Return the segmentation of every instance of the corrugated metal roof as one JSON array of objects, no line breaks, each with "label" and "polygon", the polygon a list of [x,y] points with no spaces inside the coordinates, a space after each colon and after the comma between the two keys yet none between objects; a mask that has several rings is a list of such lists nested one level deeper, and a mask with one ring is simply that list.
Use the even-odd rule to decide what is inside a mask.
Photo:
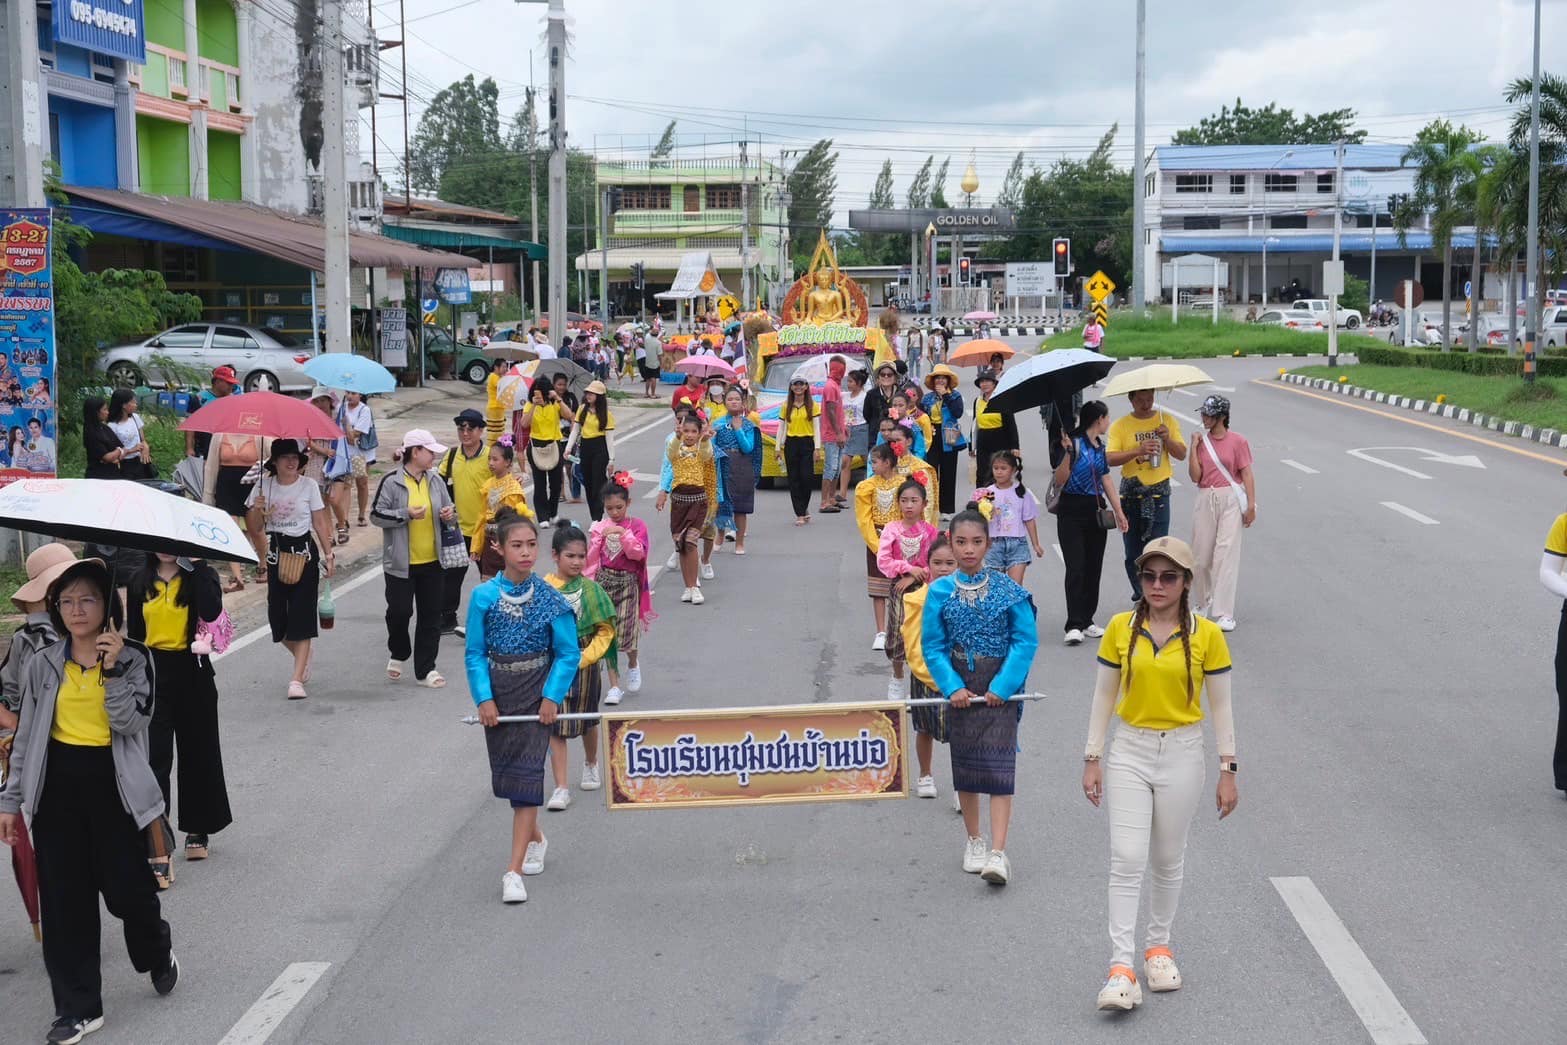
[{"label": "corrugated metal roof", "polygon": [[472,249],[488,249],[504,251],[525,251],[528,258],[535,260],[547,260],[548,252],[545,246],[527,241],[506,239],[484,234],[481,230],[484,226],[453,226],[437,229],[426,226],[406,226],[384,223],[382,229],[384,236],[404,242],[426,246],[453,250]]},{"label": "corrugated metal roof", "polygon": [[[1158,166],[1162,171],[1331,170],[1335,167],[1335,146],[1331,144],[1305,145],[1167,146],[1154,149]],[[1385,169],[1402,167],[1400,158],[1408,147],[1404,145],[1346,145],[1344,164],[1347,169]]]},{"label": "corrugated metal roof", "polygon": [[[1215,254],[1262,253],[1264,234],[1260,232],[1252,235],[1184,233],[1161,235],[1161,253],[1184,253],[1190,251],[1202,251]],[[1332,233],[1281,236],[1269,231],[1268,254],[1330,253],[1332,249]],[[1404,245],[1400,245],[1396,232],[1385,229],[1378,232],[1376,242],[1378,252],[1407,252],[1430,253],[1434,250],[1431,233],[1412,229],[1407,233]],[[1369,254],[1372,243],[1372,234],[1370,229],[1343,232],[1341,236],[1341,253]],[[1455,232],[1451,238],[1454,249],[1473,249],[1473,233]]]}]

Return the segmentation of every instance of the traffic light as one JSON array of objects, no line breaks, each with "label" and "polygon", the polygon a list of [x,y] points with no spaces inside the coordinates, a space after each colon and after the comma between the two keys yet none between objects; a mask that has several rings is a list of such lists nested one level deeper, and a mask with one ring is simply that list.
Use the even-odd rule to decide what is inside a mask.
[{"label": "traffic light", "polygon": [[970,281],[970,270],[971,262],[969,257],[965,255],[960,258],[959,263],[959,269],[960,283],[963,285],[968,285]]},{"label": "traffic light", "polygon": [[619,187],[610,187],[605,190],[606,204],[606,210],[608,214],[615,214],[621,209],[623,196],[623,189]]},{"label": "traffic light", "polygon": [[1059,277],[1069,276],[1072,270],[1069,238],[1054,238],[1053,243],[1053,254],[1054,274]]},{"label": "traffic light", "polygon": [[630,264],[630,272],[633,281],[637,289],[641,290],[644,286],[645,266],[643,262],[637,261]]}]

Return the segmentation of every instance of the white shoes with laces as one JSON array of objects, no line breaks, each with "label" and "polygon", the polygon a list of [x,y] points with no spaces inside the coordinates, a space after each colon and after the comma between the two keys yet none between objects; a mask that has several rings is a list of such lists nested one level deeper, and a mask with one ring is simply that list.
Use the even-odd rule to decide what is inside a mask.
[{"label": "white shoes with laces", "polygon": [[932,775],[926,775],[918,778],[916,789],[917,796],[922,799],[934,799],[937,795],[937,789]]},{"label": "white shoes with laces", "polygon": [[540,841],[529,842],[525,851],[525,856],[522,866],[522,874],[527,877],[541,874],[544,868],[544,862],[548,847],[547,838]]},{"label": "white shoes with laces", "polygon": [[679,551],[671,553],[665,564],[667,570],[673,571],[679,569]]},{"label": "white shoes with laces", "polygon": [[886,636],[885,632],[878,631],[874,636],[872,646],[872,651],[884,651],[886,643]]},{"label": "white shoes with laces", "polygon": [[1105,634],[1105,630],[1097,625],[1092,623],[1083,630],[1084,635],[1089,638],[1100,638]]},{"label": "white shoes with laces", "polygon": [[705,597],[699,586],[689,589],[690,597],[689,602],[694,605],[701,605],[705,603]]},{"label": "white shoes with laces", "polygon": [[990,851],[986,840],[982,837],[971,837],[966,841],[962,864],[963,872],[974,874],[979,874],[985,869]]},{"label": "white shoes with laces", "polygon": [[624,690],[618,686],[611,686],[604,698],[604,704],[607,706],[614,706],[620,704],[623,698]]},{"label": "white shoes with laces", "polygon": [[983,868],[980,873],[982,879],[994,885],[1006,885],[1010,876],[1010,863],[1004,851],[996,850],[990,850]]},{"label": "white shoes with laces", "polygon": [[1214,623],[1218,626],[1221,631],[1226,633],[1233,632],[1237,626],[1236,620],[1232,617],[1225,616],[1214,619]]},{"label": "white shoes with laces", "polygon": [[715,569],[709,561],[708,563],[702,563],[700,567],[700,575],[701,579],[715,579]]},{"label": "white shoes with laces", "polygon": [[901,700],[906,699],[906,680],[893,677],[895,678],[889,678],[887,692],[887,700]]},{"label": "white shoes with laces", "polygon": [[506,904],[516,904],[526,902],[527,898],[527,892],[521,875],[509,870],[503,874],[502,883],[502,901]]},{"label": "white shoes with laces", "polygon": [[640,690],[642,683],[641,671],[639,666],[628,668],[624,679],[625,685],[623,690],[627,693],[636,693]]},{"label": "white shoes with laces", "polygon": [[550,811],[563,811],[568,808],[571,802],[571,794],[568,788],[562,787],[557,787],[553,791],[546,805],[546,809]]},{"label": "white shoes with laces", "polygon": [[602,785],[601,769],[597,763],[584,763],[580,784],[581,789],[585,791],[594,791],[600,789]]},{"label": "white shoes with laces", "polygon": [[1064,635],[1064,644],[1068,646],[1078,646],[1084,641],[1085,635],[1083,631],[1076,629],[1070,629]]}]

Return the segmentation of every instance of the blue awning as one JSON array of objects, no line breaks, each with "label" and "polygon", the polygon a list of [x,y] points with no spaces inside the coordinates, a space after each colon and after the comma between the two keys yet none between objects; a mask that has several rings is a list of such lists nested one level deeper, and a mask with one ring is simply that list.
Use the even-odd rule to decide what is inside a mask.
[{"label": "blue awning", "polygon": [[[1165,233],[1161,235],[1161,252],[1167,254],[1194,252],[1213,254],[1261,254],[1264,249],[1264,237],[1269,238],[1265,248],[1269,254],[1327,254],[1332,252],[1333,238],[1331,232],[1302,235],[1280,235],[1271,230],[1267,233],[1255,232],[1249,235],[1237,233]],[[1433,253],[1432,235],[1427,231],[1409,230],[1402,244],[1394,230],[1383,229],[1375,235],[1377,252]],[[1368,230],[1343,231],[1340,238],[1341,252],[1368,254],[1372,248],[1372,231]],[[1456,231],[1451,238],[1454,249],[1472,250],[1474,243],[1474,233]]]},{"label": "blue awning", "polygon": [[98,234],[111,235],[198,248],[207,248],[226,251],[241,251],[245,248],[192,230],[123,211],[93,206],[75,199],[66,207],[71,221]]}]

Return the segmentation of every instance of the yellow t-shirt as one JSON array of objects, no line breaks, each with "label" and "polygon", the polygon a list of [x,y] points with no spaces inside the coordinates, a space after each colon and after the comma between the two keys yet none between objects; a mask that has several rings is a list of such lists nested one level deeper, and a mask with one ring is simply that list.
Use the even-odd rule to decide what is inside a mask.
[{"label": "yellow t-shirt", "polygon": [[181,651],[188,648],[186,639],[189,608],[176,605],[175,600],[181,590],[182,578],[176,575],[170,582],[156,582],[156,595],[143,603],[143,615],[146,631],[144,644],[150,648],[172,651]]},{"label": "yellow t-shirt", "polygon": [[978,429],[985,430],[995,430],[1003,427],[1004,419],[1000,413],[988,411],[988,398],[978,398],[975,403],[975,418]]},{"label": "yellow t-shirt", "polygon": [[409,537],[410,565],[418,565],[437,561],[435,526],[429,483],[429,473],[418,480],[405,474],[405,483],[409,496],[409,510],[422,506],[426,511],[421,519],[409,519]]},{"label": "yellow t-shirt", "polygon": [[1557,517],[1549,529],[1545,543],[1545,552],[1555,556],[1567,558],[1567,514],[1562,514]]},{"label": "yellow t-shirt", "polygon": [[556,441],[562,439],[560,406],[556,403],[535,406],[532,414],[530,436],[532,440],[541,442]]},{"label": "yellow t-shirt", "polygon": [[484,512],[483,487],[492,476],[488,463],[488,446],[483,446],[478,454],[470,460],[459,446],[450,450],[438,460],[438,470],[444,474],[450,455],[450,469],[454,503],[460,524],[465,534],[471,538],[477,527],[482,526]]},{"label": "yellow t-shirt", "polygon": [[58,694],[50,735],[53,740],[78,746],[103,747],[110,745],[110,724],[105,702],[105,688],[100,667],[83,668],[68,658]]},{"label": "yellow t-shirt", "polygon": [[[1114,453],[1139,449],[1141,442],[1146,438],[1154,438],[1153,432],[1162,424],[1167,426],[1172,439],[1183,442],[1178,419],[1160,410],[1153,418],[1139,419],[1129,413],[1113,422],[1108,432],[1107,451]],[[1170,453],[1162,452],[1159,467],[1155,469],[1145,462],[1134,459],[1121,465],[1123,478],[1136,478],[1144,485],[1154,485],[1172,477],[1172,465]]]},{"label": "yellow t-shirt", "polygon": [[584,408],[581,427],[581,439],[588,439],[599,438],[607,431],[613,431],[615,427],[614,415],[610,412],[606,412],[606,425],[601,429],[596,411]]},{"label": "yellow t-shirt", "polygon": [[820,406],[813,402],[809,412],[802,409],[795,409],[790,413],[786,431],[786,437],[814,437],[814,429],[811,421],[820,415]]},{"label": "yellow t-shirt", "polygon": [[1122,692],[1115,711],[1127,724],[1140,728],[1158,730],[1172,729],[1202,721],[1201,695],[1205,677],[1230,671],[1232,663],[1224,633],[1210,620],[1194,617],[1196,626],[1191,635],[1191,700],[1187,692],[1187,664],[1179,628],[1157,651],[1145,628],[1131,657],[1132,681],[1129,687],[1124,684],[1127,651],[1130,645],[1132,612],[1123,612],[1112,617],[1098,651],[1099,662],[1123,672]]}]

